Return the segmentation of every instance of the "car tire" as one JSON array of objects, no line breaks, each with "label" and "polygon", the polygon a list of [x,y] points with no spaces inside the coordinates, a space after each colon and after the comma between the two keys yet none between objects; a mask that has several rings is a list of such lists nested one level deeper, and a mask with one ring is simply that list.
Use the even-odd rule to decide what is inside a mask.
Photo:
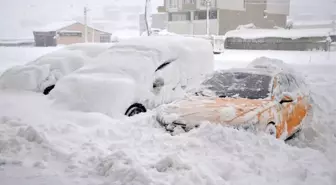
[{"label": "car tire", "polygon": [[50,91],[54,89],[55,85],[51,85],[46,88],[45,89],[43,92],[44,95],[48,95],[50,92]]},{"label": "car tire", "polygon": [[139,103],[135,103],[129,107],[125,113],[126,116],[131,117],[138,114],[142,113],[147,112],[146,108],[141,104]]},{"label": "car tire", "polygon": [[277,133],[277,129],[274,123],[270,123],[266,126],[265,130],[265,133],[272,136],[276,137]]}]

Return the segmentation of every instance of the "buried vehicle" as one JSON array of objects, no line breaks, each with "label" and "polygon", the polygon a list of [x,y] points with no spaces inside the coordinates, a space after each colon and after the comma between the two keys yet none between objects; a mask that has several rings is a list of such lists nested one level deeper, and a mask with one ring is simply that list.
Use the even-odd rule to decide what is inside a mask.
[{"label": "buried vehicle", "polygon": [[168,103],[179,97],[184,97],[184,92],[198,87],[205,75],[213,72],[214,64],[211,43],[203,39],[191,38],[180,36],[153,36],[151,37],[142,37],[132,38],[121,41],[113,46],[107,51],[96,58],[95,61],[83,67],[60,80],[50,94],[50,97],[54,99],[56,103],[64,105],[71,109],[87,112],[99,112],[113,117],[124,116],[132,116],[156,107],[163,103]]},{"label": "buried vehicle", "polygon": [[169,104],[160,106],[157,112],[157,121],[169,131],[173,132],[177,130],[188,131],[206,122],[216,123],[235,128],[240,129],[248,130],[252,132],[265,132],[277,138],[285,140],[292,136],[301,129],[305,118],[312,113],[311,110],[309,91],[303,79],[297,75],[284,64],[277,60],[262,57],[255,60],[246,68],[237,68],[233,69],[216,71],[202,83],[200,90],[196,91],[195,94],[176,101]]},{"label": "buried vehicle", "polygon": [[57,81],[64,76],[76,70],[81,67],[92,59],[113,45],[109,43],[78,43],[76,44],[72,44],[65,47],[44,55],[24,65],[16,66],[8,69],[1,75],[0,80],[0,89],[8,89],[25,90],[38,92],[42,92],[47,95],[53,88]]}]

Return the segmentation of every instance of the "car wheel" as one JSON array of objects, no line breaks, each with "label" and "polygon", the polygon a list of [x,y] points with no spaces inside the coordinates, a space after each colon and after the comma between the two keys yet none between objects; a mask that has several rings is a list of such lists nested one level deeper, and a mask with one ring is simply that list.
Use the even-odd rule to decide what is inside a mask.
[{"label": "car wheel", "polygon": [[276,127],[274,123],[270,123],[266,126],[265,131],[265,133],[270,135],[276,137],[277,133],[277,131]]},{"label": "car wheel", "polygon": [[136,103],[132,105],[127,109],[127,112],[126,110],[125,115],[129,117],[133,116],[137,114],[143,113],[147,111],[145,107],[142,104]]},{"label": "car wheel", "polygon": [[43,92],[44,95],[48,95],[53,88],[54,90],[55,85],[51,85],[47,87]]}]

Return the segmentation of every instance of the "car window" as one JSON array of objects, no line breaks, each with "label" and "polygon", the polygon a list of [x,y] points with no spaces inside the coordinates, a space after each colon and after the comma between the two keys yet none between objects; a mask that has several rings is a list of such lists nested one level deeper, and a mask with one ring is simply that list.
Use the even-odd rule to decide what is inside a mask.
[{"label": "car window", "polygon": [[211,77],[204,81],[202,84],[205,89],[212,91],[216,95],[220,97],[237,97],[253,99],[264,99],[270,97],[270,90],[272,78],[271,76],[252,73],[246,72],[217,72]]},{"label": "car window", "polygon": [[287,78],[283,74],[279,74],[275,77],[276,81],[276,85],[274,89],[273,90],[273,95],[277,96],[275,97],[280,97],[283,92],[289,92],[289,83]]},{"label": "car window", "polygon": [[290,74],[286,74],[286,76],[288,79],[289,84],[288,91],[289,92],[294,92],[298,90],[299,88],[298,82],[296,80],[294,76]]}]

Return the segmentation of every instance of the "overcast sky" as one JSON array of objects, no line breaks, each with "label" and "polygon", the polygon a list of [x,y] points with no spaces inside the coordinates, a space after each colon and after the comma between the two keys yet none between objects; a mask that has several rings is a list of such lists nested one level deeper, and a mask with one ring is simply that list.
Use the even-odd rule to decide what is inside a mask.
[{"label": "overcast sky", "polygon": [[[133,11],[134,15],[144,11],[142,10],[145,0],[0,0],[0,38],[17,37],[32,37],[31,28],[46,24],[50,22],[73,19],[76,18],[82,18],[83,7],[86,5],[91,9],[89,15],[102,20],[107,14],[106,12],[110,11],[120,13],[121,24],[126,21],[122,16],[127,13],[127,17]],[[295,18],[301,17],[298,15],[306,14],[310,14],[309,19],[329,19],[331,16],[331,12],[336,12],[336,8],[332,9],[332,0],[291,0],[291,16]],[[162,0],[152,0],[153,5],[153,9],[164,2]],[[284,1],[282,0],[268,0],[271,1]],[[139,23],[135,20],[133,24],[137,24]]]}]

